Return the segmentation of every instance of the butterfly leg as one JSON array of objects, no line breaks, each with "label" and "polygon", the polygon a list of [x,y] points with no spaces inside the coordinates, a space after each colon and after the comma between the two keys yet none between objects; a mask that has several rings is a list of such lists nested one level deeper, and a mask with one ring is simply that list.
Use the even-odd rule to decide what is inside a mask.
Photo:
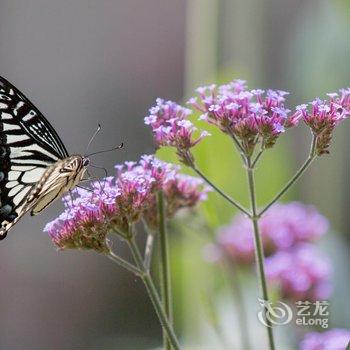
[{"label": "butterfly leg", "polygon": [[[90,173],[89,173],[87,169],[86,171],[90,179],[95,179],[99,184],[101,192],[106,195],[105,190],[104,192],[105,186],[105,180],[103,185],[102,185],[99,179],[100,178],[94,177],[92,177]],[[105,170],[106,178],[107,176],[107,171],[104,167],[103,169]]]},{"label": "butterfly leg", "polygon": [[79,185],[75,186],[77,187],[90,192],[92,192],[94,191],[86,187]]},{"label": "butterfly leg", "polygon": [[69,206],[68,200],[69,199],[65,200],[65,204],[67,208],[67,211],[66,220],[70,219],[69,218],[69,213],[70,209],[72,209],[74,205],[74,200],[73,195],[71,190],[69,190],[70,204]]}]

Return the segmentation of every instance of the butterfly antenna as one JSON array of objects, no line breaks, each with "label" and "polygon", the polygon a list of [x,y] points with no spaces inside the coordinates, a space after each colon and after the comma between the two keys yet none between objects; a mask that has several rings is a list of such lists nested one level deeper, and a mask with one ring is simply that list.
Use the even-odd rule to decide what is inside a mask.
[{"label": "butterfly antenna", "polygon": [[93,168],[100,169],[104,171],[105,177],[109,176],[108,175],[107,169],[103,167],[98,166],[90,164],[89,166]]},{"label": "butterfly antenna", "polygon": [[101,129],[101,125],[99,123],[97,128],[90,139],[87,145],[85,152],[85,154],[87,153],[90,146],[93,141],[98,133],[99,133]]},{"label": "butterfly antenna", "polygon": [[122,149],[124,145],[122,142],[121,144],[110,149],[100,151],[89,154],[86,156],[88,157],[98,154],[109,152],[120,149]]}]

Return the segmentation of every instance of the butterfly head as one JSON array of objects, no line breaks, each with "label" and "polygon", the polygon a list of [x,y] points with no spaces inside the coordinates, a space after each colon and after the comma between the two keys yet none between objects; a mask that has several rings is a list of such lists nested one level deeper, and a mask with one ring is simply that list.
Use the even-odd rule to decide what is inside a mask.
[{"label": "butterfly head", "polygon": [[[86,170],[90,163],[90,159],[88,157],[79,155],[73,155],[62,160],[60,165],[60,169],[59,172],[66,175],[69,178],[79,181],[81,180]],[[55,163],[58,164],[60,163]]]},{"label": "butterfly head", "polygon": [[84,157],[83,158],[83,165],[84,167],[88,167],[90,163],[90,159],[86,156]]}]

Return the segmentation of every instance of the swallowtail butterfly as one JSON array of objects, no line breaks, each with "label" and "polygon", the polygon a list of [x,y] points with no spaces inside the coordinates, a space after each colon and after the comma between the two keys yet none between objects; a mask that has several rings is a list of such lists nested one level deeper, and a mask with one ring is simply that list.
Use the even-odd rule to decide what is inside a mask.
[{"label": "swallowtail butterfly", "polygon": [[15,87],[5,79],[0,76],[0,239],[5,238],[9,230],[26,212],[31,211],[31,215],[36,215],[51,204],[55,200],[78,184],[82,179],[89,162],[89,158],[79,155],[69,155],[63,143],[51,125],[37,108]]}]

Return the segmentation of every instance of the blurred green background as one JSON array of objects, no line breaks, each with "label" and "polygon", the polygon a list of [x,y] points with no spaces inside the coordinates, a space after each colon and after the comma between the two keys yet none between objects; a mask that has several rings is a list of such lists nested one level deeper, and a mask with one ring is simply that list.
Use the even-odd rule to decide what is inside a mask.
[{"label": "blurred green background", "polygon": [[[247,79],[249,87],[274,88],[292,92],[286,103],[290,108],[350,84],[349,58],[350,4],[348,0],[244,0],[146,0],[85,1],[0,0],[0,72],[28,95],[53,124],[72,153],[82,152],[98,122],[103,125],[103,135],[93,144],[96,150],[124,141],[126,147],[122,153],[102,155],[95,163],[104,166],[112,173],[114,164],[126,160],[136,160],[141,154],[154,152],[150,130],[143,125],[143,118],[157,96],[182,102],[191,96],[195,87],[211,82],[226,82],[236,78]],[[160,344],[161,335],[158,323],[141,283],[103,258],[92,253],[70,252],[56,252],[47,236],[41,233],[44,223],[55,217],[62,207],[57,203],[39,218],[25,218],[0,245],[0,274],[2,285],[0,296],[0,349],[107,349],[138,350],[152,348]],[[215,307],[226,335],[234,343],[237,337],[235,311],[223,280],[203,258],[202,250],[217,227],[227,222],[235,212],[214,194],[210,194],[210,201],[201,207],[205,222],[197,217],[172,224],[172,266],[174,271],[175,309],[177,326],[185,342],[199,349],[219,349],[219,343],[204,312],[200,312],[204,300],[215,301]],[[334,291],[331,303],[331,326],[345,327],[350,324],[350,309],[347,298],[350,284],[349,183],[350,167],[349,140],[350,124],[347,120],[336,132],[330,155],[320,158],[285,199],[296,199],[315,204],[331,221],[332,231],[323,241],[323,249],[331,255],[334,265]],[[305,128],[300,127],[286,134],[272,151],[266,152],[258,170],[258,199],[261,204],[268,200],[294,172],[308,154],[309,136]],[[230,141],[212,130],[213,136],[201,143],[196,152],[201,169],[218,184],[242,202],[246,204],[245,174]],[[255,320],[257,287],[255,281],[246,281],[248,286],[245,291],[253,333],[258,341],[261,329]],[[162,158],[175,159],[167,152],[163,152]]]}]

